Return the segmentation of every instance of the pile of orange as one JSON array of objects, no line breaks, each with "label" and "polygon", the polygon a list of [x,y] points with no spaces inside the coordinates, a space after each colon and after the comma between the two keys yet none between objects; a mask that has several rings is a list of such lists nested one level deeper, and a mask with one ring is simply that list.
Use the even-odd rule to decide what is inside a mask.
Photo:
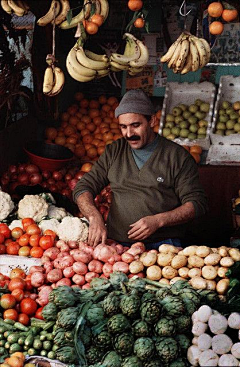
[{"label": "pile of orange", "polygon": [[200,163],[201,159],[202,150],[201,146],[197,145],[190,146],[184,145],[183,146],[192,156],[196,162],[196,163]]},{"label": "pile of orange", "polygon": [[231,22],[237,19],[238,15],[238,11],[233,7],[226,3],[223,4],[226,5],[225,9],[220,1],[216,2],[212,2],[208,7],[208,15],[214,18],[222,18],[219,20],[214,21],[210,24],[209,28],[209,32],[214,35],[219,35],[223,32],[224,28],[224,25],[221,20],[223,20],[226,22]]}]

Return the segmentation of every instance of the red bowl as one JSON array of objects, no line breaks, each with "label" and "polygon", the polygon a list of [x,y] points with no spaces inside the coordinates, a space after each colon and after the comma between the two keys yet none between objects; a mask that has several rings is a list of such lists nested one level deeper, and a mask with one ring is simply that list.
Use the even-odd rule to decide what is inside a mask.
[{"label": "red bowl", "polygon": [[52,171],[61,169],[63,167],[73,159],[73,152],[69,149],[63,146],[55,144],[49,144],[42,141],[32,141],[25,144],[24,150],[28,156],[29,160],[34,164],[38,166],[41,170],[45,170]]}]

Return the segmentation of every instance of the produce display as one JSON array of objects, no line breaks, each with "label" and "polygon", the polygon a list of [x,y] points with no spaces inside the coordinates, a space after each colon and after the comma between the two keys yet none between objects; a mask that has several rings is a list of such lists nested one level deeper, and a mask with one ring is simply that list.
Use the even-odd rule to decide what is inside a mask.
[{"label": "produce display", "polygon": [[218,115],[214,133],[223,136],[228,136],[232,134],[235,134],[240,133],[240,101],[237,101],[233,103],[231,103],[227,101],[223,101],[218,112]]},{"label": "produce display", "polygon": [[225,2],[213,2],[209,5],[207,10],[210,17],[215,18],[219,18],[216,20],[214,20],[210,23],[209,28],[209,32],[214,35],[219,35],[223,32],[224,28],[224,23],[222,22],[231,22],[238,19],[238,12],[235,7],[224,1]]}]

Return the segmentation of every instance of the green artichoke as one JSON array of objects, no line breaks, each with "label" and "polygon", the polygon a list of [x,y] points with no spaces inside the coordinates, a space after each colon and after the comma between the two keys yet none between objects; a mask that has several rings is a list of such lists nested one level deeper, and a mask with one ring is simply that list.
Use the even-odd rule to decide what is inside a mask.
[{"label": "green artichoke", "polygon": [[130,356],[124,359],[122,364],[121,367],[142,367],[142,363],[140,359],[139,360],[137,356]]},{"label": "green artichoke", "polygon": [[168,296],[172,296],[172,294],[171,289],[167,287],[162,287],[164,288],[160,288],[156,293],[156,298],[160,300],[161,300]]},{"label": "green artichoke", "polygon": [[112,349],[110,348],[112,345],[112,337],[109,333],[108,331],[104,330],[99,333],[99,334],[95,336],[94,340],[94,344],[100,349],[107,350]]},{"label": "green artichoke", "polygon": [[54,344],[58,345],[56,346],[61,346],[65,344],[65,330],[62,328],[57,328],[53,334],[54,337],[53,338]]},{"label": "green artichoke", "polygon": [[173,338],[169,337],[159,337],[161,338],[157,338],[155,345],[156,347],[157,353],[160,358],[160,359],[164,364],[168,364],[177,359],[179,353],[179,349],[178,344]]},{"label": "green artichoke", "polygon": [[104,319],[104,311],[102,306],[98,303],[99,304],[93,304],[88,310],[86,316],[86,320],[90,323],[88,324],[94,325],[98,324],[100,321]]},{"label": "green artichoke", "polygon": [[169,367],[185,367],[189,365],[187,361],[186,360],[182,358],[179,358],[174,361],[170,363]]},{"label": "green artichoke", "polygon": [[76,307],[70,307],[66,309],[62,309],[58,314],[57,321],[59,326],[65,329],[66,330],[71,330],[75,325],[77,321],[79,313],[79,309]]},{"label": "green artichoke", "polygon": [[176,334],[176,326],[174,321],[170,316],[166,316],[164,317],[163,317],[156,323],[155,328],[156,335],[161,336],[172,336]]},{"label": "green artichoke", "polygon": [[73,288],[72,288],[68,286],[60,286],[52,290],[49,296],[49,301],[55,303],[56,307],[63,309],[74,306],[75,302],[79,301],[78,300],[78,296],[74,293]]},{"label": "green artichoke", "polygon": [[132,334],[130,333],[125,332],[114,337],[113,343],[114,349],[117,353],[124,357],[128,356],[132,354],[133,348],[134,338]]},{"label": "green artichoke", "polygon": [[114,291],[110,293],[109,292],[108,296],[104,298],[103,303],[103,309],[106,315],[111,316],[115,314],[117,314],[121,312],[120,304],[122,295],[121,292],[117,291]]},{"label": "green artichoke", "polygon": [[149,291],[148,291],[144,293],[141,298],[141,303],[145,302],[143,301],[151,300],[155,299],[156,301],[156,298],[155,293],[153,293]]},{"label": "green artichoke", "polygon": [[129,279],[128,279],[127,275],[121,272],[114,272],[110,274],[110,282],[112,285],[114,289],[121,289],[121,283],[128,282]]},{"label": "green artichoke", "polygon": [[166,296],[161,302],[163,313],[168,316],[177,317],[181,315],[185,312],[185,309],[184,304],[181,298],[176,296]]},{"label": "green artichoke", "polygon": [[181,350],[182,354],[186,354],[188,349],[191,345],[191,342],[189,338],[184,334],[179,334],[175,336],[175,340],[176,340]]},{"label": "green artichoke", "polygon": [[158,357],[157,359],[153,359],[144,363],[144,367],[162,367],[164,366]]},{"label": "green artichoke", "polygon": [[122,311],[123,314],[131,318],[136,318],[138,315],[140,307],[141,302],[139,297],[135,295],[126,295],[124,296],[123,296],[120,303],[120,307]]},{"label": "green artichoke", "polygon": [[197,291],[195,289],[191,288],[184,288],[180,294],[179,295],[183,300],[188,299],[192,301],[198,307],[199,307],[201,302],[201,298]]},{"label": "green artichoke", "polygon": [[121,314],[119,314],[112,316],[107,323],[108,331],[112,334],[119,334],[131,328],[131,326],[129,321],[125,315]]},{"label": "green artichoke", "polygon": [[50,302],[45,306],[44,307],[42,313],[44,320],[49,321],[55,321],[57,318],[58,309],[57,308],[55,304],[56,303]]},{"label": "green artichoke", "polygon": [[154,343],[152,339],[148,337],[141,337],[136,340],[134,344],[134,354],[136,354],[139,359],[144,361],[148,360],[152,358],[155,352],[155,347]]},{"label": "green artichoke", "polygon": [[88,364],[93,364],[97,363],[101,361],[105,353],[104,351],[94,346],[90,346],[90,348],[85,352],[85,356],[88,362]]},{"label": "green artichoke", "polygon": [[189,332],[191,328],[191,317],[187,315],[182,315],[175,319],[175,323],[177,330],[178,334],[179,333]]},{"label": "green artichoke", "polygon": [[56,350],[56,358],[60,361],[67,364],[72,363],[78,363],[78,358],[75,350],[74,347],[72,347],[68,345],[64,345]]},{"label": "green artichoke", "polygon": [[146,321],[140,320],[136,320],[132,325],[132,329],[135,337],[139,338],[140,337],[149,336],[151,332],[151,330],[150,325],[145,322]]},{"label": "green artichoke", "polygon": [[91,328],[86,325],[84,327],[84,331],[81,333],[80,338],[85,347],[89,347],[92,343],[92,337]]},{"label": "green artichoke", "polygon": [[180,295],[185,288],[190,289],[192,288],[190,284],[189,284],[187,280],[180,280],[176,281],[171,287],[171,290],[172,294],[176,295]]},{"label": "green artichoke", "polygon": [[161,314],[161,307],[160,303],[156,300],[152,299],[154,300],[147,300],[142,303],[140,308],[141,318],[144,321],[150,324],[155,324],[153,323],[157,322]]},{"label": "green artichoke", "polygon": [[114,351],[111,351],[105,355],[103,360],[102,362],[102,366],[111,367],[121,367],[122,359],[122,357]]},{"label": "green artichoke", "polygon": [[210,306],[210,307],[214,307],[215,305],[219,304],[219,297],[217,293],[213,291],[204,289],[205,290],[197,290],[197,292],[200,297],[201,304],[206,304]]}]

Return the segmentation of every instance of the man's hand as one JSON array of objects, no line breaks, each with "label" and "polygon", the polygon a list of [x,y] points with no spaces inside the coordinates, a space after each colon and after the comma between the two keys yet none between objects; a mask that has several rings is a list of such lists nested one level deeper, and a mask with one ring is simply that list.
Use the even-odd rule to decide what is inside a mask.
[{"label": "man's hand", "polygon": [[130,225],[131,229],[128,232],[128,237],[129,239],[138,240],[143,240],[147,238],[159,228],[159,220],[155,217],[157,216],[147,216],[142,218],[136,222]]},{"label": "man's hand", "polygon": [[95,247],[100,243],[101,243],[105,244],[107,239],[107,230],[102,217],[100,213],[99,215],[93,217],[89,219],[89,226],[88,243],[90,246]]}]

